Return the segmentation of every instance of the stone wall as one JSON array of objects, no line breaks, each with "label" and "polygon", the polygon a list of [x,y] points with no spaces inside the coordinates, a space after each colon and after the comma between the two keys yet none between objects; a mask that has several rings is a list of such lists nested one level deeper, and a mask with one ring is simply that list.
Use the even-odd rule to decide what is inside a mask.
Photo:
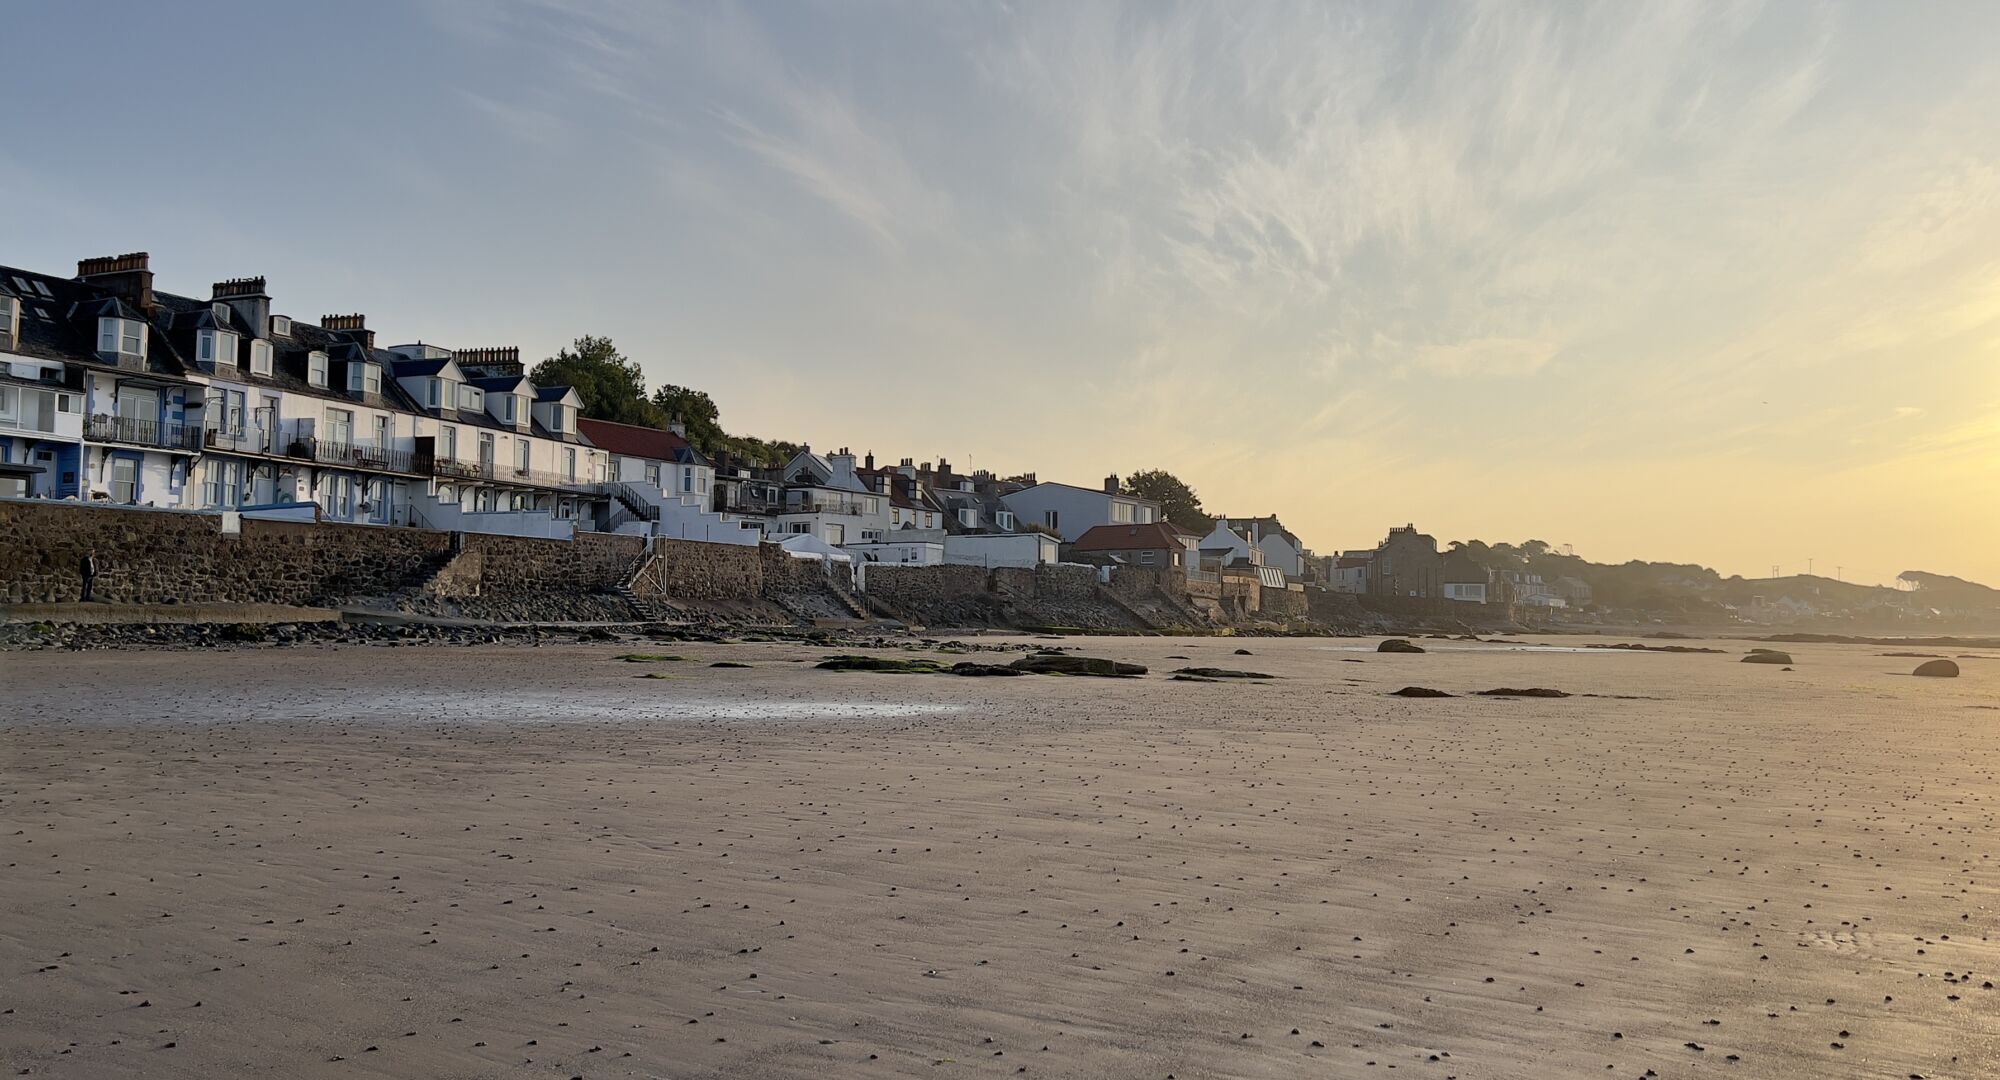
[{"label": "stone wall", "polygon": [[1308,613],[1311,618],[1317,621],[1334,625],[1348,625],[1359,622],[1365,614],[1358,594],[1318,590],[1307,590]]},{"label": "stone wall", "polygon": [[875,564],[868,567],[865,573],[866,590],[869,595],[898,608],[920,610],[937,604],[983,597],[989,593],[989,572],[986,568],[967,565],[903,566]]},{"label": "stone wall", "polygon": [[1120,566],[1114,570],[1108,589],[1122,596],[1148,596],[1160,591],[1174,597],[1185,597],[1189,591],[1189,582],[1185,571],[1180,568],[1164,568]]},{"label": "stone wall", "polygon": [[1287,619],[1304,618],[1308,612],[1308,602],[1304,590],[1283,589],[1263,587],[1259,599],[1260,611],[1265,616],[1277,619]]},{"label": "stone wall", "polygon": [[151,604],[205,602],[319,605],[392,592],[420,583],[451,556],[450,534],[425,530],[244,520],[239,535],[223,535],[220,514],[128,509],[39,501],[0,501],[0,602],[70,602],[81,598],[78,562],[85,551],[95,549],[98,572],[95,597],[108,602]]},{"label": "stone wall", "polygon": [[462,555],[455,562],[470,560],[478,563],[478,594],[487,598],[551,594],[600,593],[615,590],[632,576],[645,550],[644,539],[627,535],[577,533],[572,541],[564,541],[484,534],[462,533]]},{"label": "stone wall", "polygon": [[1044,564],[1034,568],[1034,594],[1037,599],[1052,600],[1078,600],[1095,598],[1098,585],[1097,569],[1093,566],[1069,564]]},{"label": "stone wall", "polygon": [[655,539],[653,557],[648,561],[645,572],[633,582],[634,593],[646,596],[658,596],[705,601],[746,600],[758,598],[763,592],[765,563],[758,547],[665,539]]},{"label": "stone wall", "polygon": [[765,543],[759,545],[763,578],[762,585],[763,594],[767,596],[813,592],[830,586],[851,591],[853,585],[852,564],[800,558],[789,555],[780,544]]}]

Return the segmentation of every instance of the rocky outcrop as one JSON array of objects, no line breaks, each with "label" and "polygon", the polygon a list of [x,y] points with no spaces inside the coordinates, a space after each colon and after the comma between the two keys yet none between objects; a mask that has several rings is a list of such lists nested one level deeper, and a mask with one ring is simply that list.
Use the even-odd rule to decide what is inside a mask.
[{"label": "rocky outcrop", "polygon": [[1956,677],[1960,674],[1958,665],[1954,661],[1947,659],[1938,659],[1928,661],[1918,666],[1913,672],[1914,676],[1948,678]]},{"label": "rocky outcrop", "polygon": [[1787,653],[1766,649],[1754,649],[1740,661],[1744,663],[1789,665],[1794,662],[1791,656]]},{"label": "rocky outcrop", "polygon": [[1392,638],[1385,640],[1379,644],[1376,651],[1382,653],[1421,654],[1427,652],[1423,648],[1403,639]]}]

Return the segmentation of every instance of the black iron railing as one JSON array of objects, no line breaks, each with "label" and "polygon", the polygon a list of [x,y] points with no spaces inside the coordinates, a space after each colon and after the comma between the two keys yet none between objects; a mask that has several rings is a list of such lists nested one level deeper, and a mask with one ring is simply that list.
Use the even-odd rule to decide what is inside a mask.
[{"label": "black iron railing", "polygon": [[125,417],[99,415],[87,418],[84,435],[88,440],[176,450],[195,450],[201,445],[202,428],[176,422],[170,423]]}]

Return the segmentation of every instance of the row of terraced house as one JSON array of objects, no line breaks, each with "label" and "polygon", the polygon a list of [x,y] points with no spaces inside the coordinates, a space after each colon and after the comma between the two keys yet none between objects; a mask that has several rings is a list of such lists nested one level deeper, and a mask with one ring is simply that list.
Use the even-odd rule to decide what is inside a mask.
[{"label": "row of terraced house", "polygon": [[278,312],[262,276],[216,281],[205,299],[157,290],[148,254],[83,259],[68,278],[0,264],[0,496],[556,538],[582,531],[617,532],[728,544],[781,543],[797,554],[906,565],[1030,566],[1057,561],[1092,528],[1143,526],[1160,521],[1160,506],[1121,489],[1115,477],[1096,487],[955,472],[946,461],[877,466],[872,456],[802,450],[780,468],[709,457],[690,444],[678,424],[664,430],[587,419],[578,393],[566,386],[536,385],[514,347],[445,348],[428,342],[382,346],[362,314],[326,315],[313,322]]}]

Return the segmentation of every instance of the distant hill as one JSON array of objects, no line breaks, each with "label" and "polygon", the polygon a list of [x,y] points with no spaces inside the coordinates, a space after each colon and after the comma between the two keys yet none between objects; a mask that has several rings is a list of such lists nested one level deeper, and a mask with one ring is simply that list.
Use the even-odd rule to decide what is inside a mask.
[{"label": "distant hill", "polygon": [[1544,542],[1494,543],[1472,540],[1450,545],[1491,570],[1527,570],[1553,584],[1560,576],[1578,579],[1590,587],[1595,606],[1681,614],[1693,616],[1788,602],[1822,613],[1864,616],[1871,613],[1917,609],[2000,617],[2000,589],[1955,577],[1921,571],[1906,571],[1898,577],[1908,588],[1856,584],[1816,575],[1795,575],[1773,578],[1725,577],[1705,565],[1632,560],[1621,564],[1598,563],[1557,551]]}]

